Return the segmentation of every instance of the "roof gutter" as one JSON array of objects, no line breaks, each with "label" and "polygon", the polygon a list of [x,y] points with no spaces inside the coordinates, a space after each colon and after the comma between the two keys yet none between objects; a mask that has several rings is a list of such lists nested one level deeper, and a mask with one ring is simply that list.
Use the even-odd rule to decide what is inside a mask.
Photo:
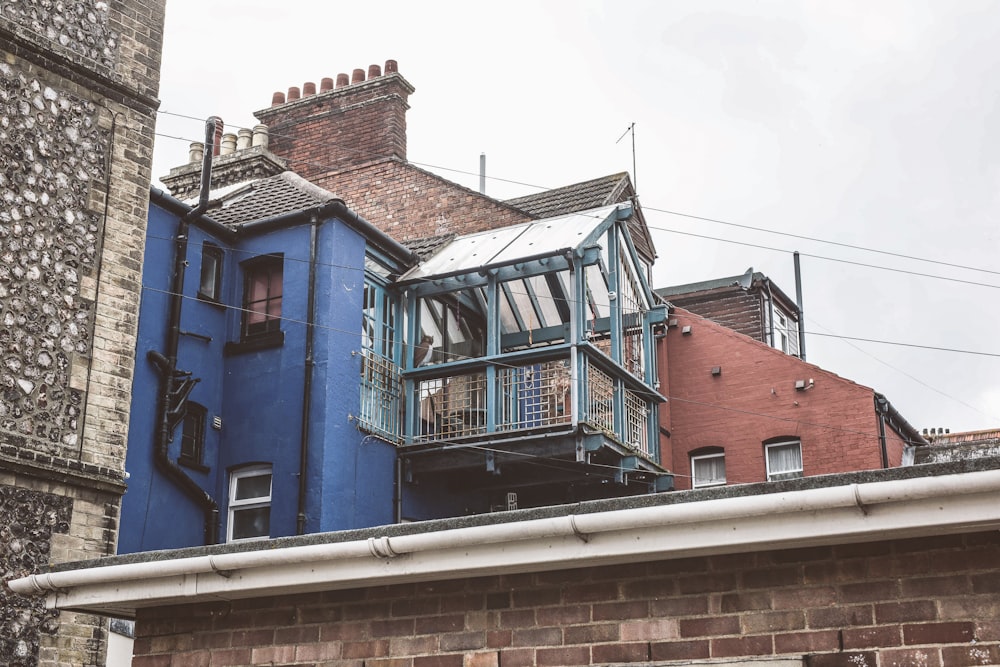
[{"label": "roof gutter", "polygon": [[888,400],[885,395],[875,392],[874,395],[876,410],[880,417],[885,419],[885,421],[889,426],[906,440],[906,444],[911,446],[920,445],[926,445],[930,444],[920,433],[919,431],[908,422]]},{"label": "roof gutter", "polygon": [[47,607],[105,614],[135,614],[135,609],[205,600],[231,599],[504,573],[531,572],[685,557],[884,540],[994,529],[1000,526],[1000,505],[994,501],[1000,488],[1000,469],[979,471],[625,509],[476,526],[412,534],[375,536],[365,539],[284,547],[264,542],[258,550],[92,567],[30,575],[7,582],[14,593],[47,596]]}]

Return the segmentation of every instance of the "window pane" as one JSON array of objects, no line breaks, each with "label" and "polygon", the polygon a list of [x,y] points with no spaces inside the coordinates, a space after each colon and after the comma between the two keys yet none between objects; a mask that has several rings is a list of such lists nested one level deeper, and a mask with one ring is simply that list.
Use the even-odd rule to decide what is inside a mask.
[{"label": "window pane", "polygon": [[263,272],[251,274],[250,281],[250,302],[256,303],[265,301],[268,293],[268,275]]},{"label": "window pane", "polygon": [[719,456],[697,457],[692,458],[692,485],[696,487],[701,486],[721,484],[725,484],[726,480],[725,465],[725,460],[723,455],[717,455]]},{"label": "window pane", "polygon": [[266,498],[270,496],[271,490],[271,473],[264,473],[257,475],[240,477],[236,478],[236,488],[234,498],[236,500],[243,500],[257,498]]},{"label": "window pane", "polygon": [[217,278],[219,271],[219,265],[220,259],[215,250],[206,246],[203,250],[200,280],[199,292],[204,295],[213,298],[218,298],[218,289]]},{"label": "window pane", "polygon": [[269,319],[278,318],[281,314],[281,310],[282,300],[280,296],[270,300],[267,305],[266,308]]},{"label": "window pane", "polygon": [[266,506],[235,510],[232,513],[232,520],[231,533],[234,540],[269,536],[269,516],[270,508]]},{"label": "window pane", "polygon": [[528,280],[535,292],[536,297],[544,319],[543,326],[553,326],[561,323],[561,319],[554,299],[547,282],[545,276],[534,276]]},{"label": "window pane", "polygon": [[793,472],[802,470],[801,448],[799,443],[787,443],[789,444],[772,445],[767,448],[768,462],[769,470],[771,474],[777,474],[787,472]]}]

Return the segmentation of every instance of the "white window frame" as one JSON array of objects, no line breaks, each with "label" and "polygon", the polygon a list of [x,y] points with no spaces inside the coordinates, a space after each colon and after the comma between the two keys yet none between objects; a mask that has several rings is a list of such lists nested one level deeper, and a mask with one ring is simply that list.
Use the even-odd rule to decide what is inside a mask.
[{"label": "white window frame", "polygon": [[[234,518],[237,512],[267,507],[270,515],[270,510],[273,488],[273,471],[271,465],[260,465],[232,471],[230,475],[227,532],[227,542],[246,541],[264,539],[268,539],[270,535],[265,535],[237,538],[233,537]],[[236,498],[239,479],[261,476],[266,473],[270,478],[267,495],[241,499]]]},{"label": "white window frame", "polygon": [[788,338],[789,334],[788,323],[788,317],[779,309],[775,308],[774,311],[775,318],[777,322],[774,326],[774,330],[777,335],[775,342],[775,347],[783,352],[787,354],[789,350],[789,343]]},{"label": "white window frame", "polygon": [[[770,443],[765,445],[765,460],[767,476],[768,481],[773,481],[777,479],[784,479],[801,477],[803,473],[803,462],[801,440],[786,440]],[[799,465],[797,469],[790,468],[776,471],[772,470],[772,451],[778,448],[786,447],[795,446],[798,450]]]},{"label": "white window frame", "polygon": [[721,486],[727,483],[725,475],[720,481],[711,481],[703,483],[698,483],[698,477],[696,471],[697,462],[712,459],[722,459],[723,463],[723,469],[725,472],[725,456],[724,452],[714,452],[705,454],[690,456],[691,470],[691,482],[692,488],[704,488],[716,486]]}]

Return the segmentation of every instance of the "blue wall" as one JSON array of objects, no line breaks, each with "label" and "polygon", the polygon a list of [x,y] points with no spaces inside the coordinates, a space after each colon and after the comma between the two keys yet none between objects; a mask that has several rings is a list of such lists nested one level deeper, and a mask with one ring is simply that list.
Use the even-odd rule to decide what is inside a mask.
[{"label": "blue wall", "polygon": [[[309,225],[299,225],[226,244],[191,226],[181,321],[177,367],[200,379],[189,399],[207,407],[204,468],[181,468],[218,502],[221,513],[220,540],[225,540],[229,473],[253,462],[273,465],[271,537],[295,534],[298,502],[309,266]],[[314,370],[310,418],[307,475],[306,533],[386,524],[393,522],[394,447],[355,428],[359,404],[359,352],[366,241],[360,233],[334,219],[319,226],[314,337]],[[154,204],[150,206],[126,469],[130,477],[122,509],[119,553],[203,544],[204,515],[200,507],[154,466],[160,380],[157,370],[146,358],[148,350],[165,351],[177,215]],[[284,254],[282,346],[225,355],[225,343],[239,340],[243,280],[239,262],[272,252]],[[203,242],[209,241],[225,250],[221,305],[197,300]],[[167,452],[174,462],[180,454],[180,427]],[[212,428],[213,417],[221,417],[221,429]]]}]

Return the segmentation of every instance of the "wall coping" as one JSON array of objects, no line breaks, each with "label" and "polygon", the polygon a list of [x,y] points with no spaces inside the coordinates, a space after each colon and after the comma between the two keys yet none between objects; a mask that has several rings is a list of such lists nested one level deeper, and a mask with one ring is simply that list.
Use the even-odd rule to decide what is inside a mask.
[{"label": "wall coping", "polygon": [[909,538],[1000,528],[1000,459],[865,472],[581,504],[255,542],[128,555],[53,567],[50,571],[7,582],[16,593],[46,595],[48,607],[131,617],[139,608],[222,599],[236,599],[475,576],[555,570],[598,565],[614,565],[676,558]]}]

